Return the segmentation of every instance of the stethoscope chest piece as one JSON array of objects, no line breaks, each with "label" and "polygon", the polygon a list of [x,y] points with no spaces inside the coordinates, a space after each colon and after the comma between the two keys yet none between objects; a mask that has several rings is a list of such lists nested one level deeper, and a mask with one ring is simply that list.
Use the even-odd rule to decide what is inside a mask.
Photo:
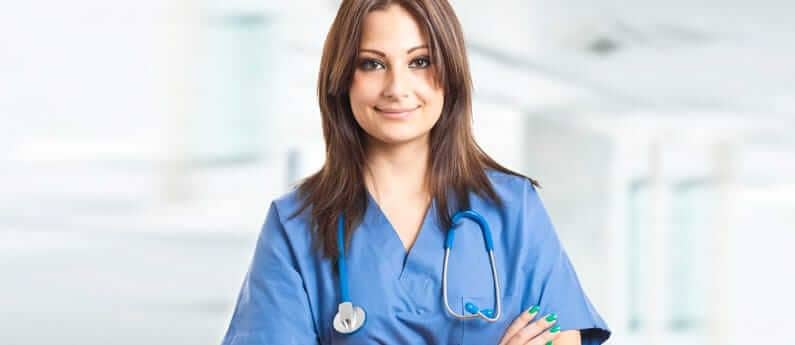
[{"label": "stethoscope chest piece", "polygon": [[336,331],[343,334],[350,334],[355,332],[361,328],[364,324],[366,316],[364,311],[361,307],[355,306],[350,302],[344,302],[339,304],[338,311],[333,320],[333,325]]}]

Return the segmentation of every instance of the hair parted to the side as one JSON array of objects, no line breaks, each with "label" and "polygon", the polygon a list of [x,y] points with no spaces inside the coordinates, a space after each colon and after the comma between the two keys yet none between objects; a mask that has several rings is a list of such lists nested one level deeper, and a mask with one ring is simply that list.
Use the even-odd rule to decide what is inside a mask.
[{"label": "hair parted to the side", "polygon": [[452,209],[469,209],[469,193],[473,192],[499,205],[503,205],[485,173],[489,169],[527,178],[534,186],[540,186],[536,181],[503,167],[485,153],[475,142],[471,126],[472,118],[471,107],[472,85],[462,30],[453,9],[446,0],[343,0],[325,40],[318,77],[318,95],[326,153],[325,163],[319,171],[303,180],[297,187],[301,205],[292,217],[309,209],[315,249],[321,249],[324,257],[335,258],[337,254],[337,220],[340,215],[345,214],[345,237],[347,243],[354,228],[362,221],[367,205],[368,199],[364,176],[366,160],[365,152],[366,134],[356,121],[350,106],[348,93],[351,85],[365,16],[372,11],[386,8],[393,4],[403,7],[413,16],[427,36],[431,62],[435,67],[434,81],[443,87],[445,97],[441,117],[431,130],[427,181],[431,195],[437,204],[439,222],[445,230],[451,225]]}]

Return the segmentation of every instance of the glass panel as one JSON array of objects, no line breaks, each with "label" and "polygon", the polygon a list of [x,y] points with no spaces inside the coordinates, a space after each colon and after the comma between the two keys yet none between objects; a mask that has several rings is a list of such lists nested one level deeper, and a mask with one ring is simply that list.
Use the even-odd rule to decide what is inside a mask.
[{"label": "glass panel", "polygon": [[669,288],[668,307],[669,312],[668,327],[675,332],[693,331],[703,327],[706,318],[708,281],[710,276],[707,265],[711,261],[709,256],[712,251],[710,247],[709,235],[713,226],[710,222],[711,208],[714,203],[714,187],[708,179],[692,179],[674,185],[671,205],[672,209],[671,236],[668,256],[670,265],[668,275]]},{"label": "glass panel", "polygon": [[628,200],[628,220],[629,224],[627,238],[628,251],[627,260],[629,276],[628,283],[629,329],[633,332],[638,332],[642,330],[645,322],[642,302],[645,298],[646,293],[649,289],[645,285],[642,268],[647,265],[646,258],[642,253],[646,252],[644,244],[648,245],[648,232],[644,231],[644,225],[643,220],[650,217],[648,205],[648,183],[644,180],[639,180],[630,185]]},{"label": "glass panel", "polygon": [[268,52],[267,47],[268,27],[268,18],[262,14],[242,14],[233,14],[211,15],[203,20],[204,41],[199,74],[200,82],[197,116],[190,121],[191,147],[194,157],[204,163],[214,163],[255,159],[260,153],[260,136],[264,114],[263,99],[267,94],[265,82]]}]

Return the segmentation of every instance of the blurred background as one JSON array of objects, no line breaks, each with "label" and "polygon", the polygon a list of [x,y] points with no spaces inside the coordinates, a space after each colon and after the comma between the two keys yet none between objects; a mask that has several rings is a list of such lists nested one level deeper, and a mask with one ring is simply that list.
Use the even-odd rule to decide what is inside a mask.
[{"label": "blurred background", "polygon": [[[328,0],[116,0],[30,0],[0,3],[0,235],[0,344],[218,344],[224,333],[270,201],[323,163],[323,146],[315,86],[322,44],[339,2]],[[785,0],[492,0],[453,0],[464,27],[475,86],[474,117],[477,139],[500,162],[541,181],[542,197],[590,297],[614,331],[610,344],[709,344],[788,343],[794,313],[795,211],[795,3]]]}]

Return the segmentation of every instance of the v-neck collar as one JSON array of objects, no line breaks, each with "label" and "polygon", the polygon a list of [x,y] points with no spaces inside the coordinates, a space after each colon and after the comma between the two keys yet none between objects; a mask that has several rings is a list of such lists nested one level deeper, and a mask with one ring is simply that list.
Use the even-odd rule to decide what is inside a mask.
[{"label": "v-neck collar", "polygon": [[420,264],[425,253],[432,250],[443,251],[443,238],[439,234],[436,218],[436,202],[434,198],[427,208],[418,233],[413,245],[407,250],[399,237],[398,233],[372,195],[367,191],[368,204],[365,218],[365,222],[371,234],[370,239],[374,240],[373,244],[381,248],[385,255],[391,258],[396,258],[400,265],[399,274],[401,280],[406,277],[406,272],[412,270],[415,265]]}]

